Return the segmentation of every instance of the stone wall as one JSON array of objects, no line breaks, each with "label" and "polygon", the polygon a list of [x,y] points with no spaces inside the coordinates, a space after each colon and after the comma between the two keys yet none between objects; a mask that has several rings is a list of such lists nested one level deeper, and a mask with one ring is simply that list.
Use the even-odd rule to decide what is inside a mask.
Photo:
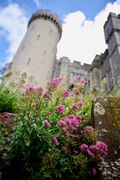
[{"label": "stone wall", "polygon": [[108,146],[108,155],[107,159],[99,164],[99,169],[101,173],[101,179],[104,180],[116,180],[120,179],[120,98],[96,98],[98,99],[94,99],[93,104],[92,116],[93,122],[94,127],[98,130],[99,138],[99,140],[101,140],[107,144]]},{"label": "stone wall", "polygon": [[94,125],[98,130],[99,134],[99,138],[107,143],[109,148],[109,152],[108,154],[110,159],[116,159],[119,157],[120,149],[120,99],[118,98],[98,98],[94,100],[93,105],[94,108],[93,113]]}]

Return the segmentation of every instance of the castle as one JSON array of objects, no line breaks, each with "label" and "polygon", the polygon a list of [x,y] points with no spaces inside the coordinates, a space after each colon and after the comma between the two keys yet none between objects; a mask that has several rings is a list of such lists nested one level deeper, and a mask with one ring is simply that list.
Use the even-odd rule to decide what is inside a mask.
[{"label": "castle", "polygon": [[28,27],[27,32],[13,60],[12,65],[10,70],[12,74],[15,69],[21,73],[24,78],[24,75],[28,77],[33,77],[33,84],[41,84],[44,88],[49,79],[56,77],[63,77],[67,78],[67,81],[71,84],[75,78],[79,75],[84,77],[88,82],[88,86],[92,89],[94,87],[104,90],[110,90],[114,87],[117,87],[120,83],[120,16],[113,13],[110,13],[106,22],[104,26],[105,40],[108,45],[108,49],[106,49],[104,53],[100,55],[96,55],[91,65],[89,64],[85,64],[81,65],[81,63],[77,61],[71,62],[67,57],[63,57],[58,60],[56,59],[57,45],[61,37],[62,33],[62,24],[58,16],[47,10],[40,10],[33,14],[28,23]]}]

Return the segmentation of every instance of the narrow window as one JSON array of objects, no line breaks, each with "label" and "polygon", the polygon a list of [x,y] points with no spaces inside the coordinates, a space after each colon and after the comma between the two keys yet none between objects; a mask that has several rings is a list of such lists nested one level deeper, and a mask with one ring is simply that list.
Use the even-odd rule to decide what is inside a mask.
[{"label": "narrow window", "polygon": [[50,35],[54,32],[53,31],[52,29],[49,31]]},{"label": "narrow window", "polygon": [[41,39],[40,38],[40,34],[37,35],[37,40]]},{"label": "narrow window", "polygon": [[29,58],[27,62],[27,64],[28,66],[31,60],[31,58]]},{"label": "narrow window", "polygon": [[43,55],[47,54],[46,53],[46,50],[44,50]]}]

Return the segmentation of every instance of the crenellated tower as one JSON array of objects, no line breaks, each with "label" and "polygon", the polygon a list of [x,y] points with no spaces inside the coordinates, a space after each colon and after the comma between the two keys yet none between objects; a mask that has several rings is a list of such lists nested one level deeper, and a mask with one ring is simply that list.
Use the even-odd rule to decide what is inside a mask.
[{"label": "crenellated tower", "polygon": [[28,26],[27,31],[23,40],[20,45],[18,50],[13,60],[12,65],[12,69],[11,67],[12,72],[15,70],[20,72],[22,74],[26,73],[27,77],[33,77],[33,84],[39,84],[43,87],[45,87],[49,79],[53,77],[54,66],[56,58],[57,47],[57,43],[58,43],[61,37],[62,31],[62,24],[58,16],[47,10],[40,10],[33,14],[32,16],[28,23]]},{"label": "crenellated tower", "polygon": [[108,20],[106,22],[104,26],[105,38],[106,42],[108,45],[108,49],[110,65],[111,69],[113,85],[114,87],[119,85],[120,83],[120,15],[116,15],[115,13],[110,13],[108,17]]}]

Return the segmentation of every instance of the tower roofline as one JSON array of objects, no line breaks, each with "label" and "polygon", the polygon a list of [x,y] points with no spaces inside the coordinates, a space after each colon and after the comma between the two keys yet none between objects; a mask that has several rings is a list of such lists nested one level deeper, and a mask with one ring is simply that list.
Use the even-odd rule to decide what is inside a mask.
[{"label": "tower roofline", "polygon": [[41,18],[45,20],[48,20],[52,22],[57,26],[60,36],[61,38],[62,32],[62,23],[59,17],[55,14],[48,10],[39,10],[35,12],[30,19],[28,23],[28,28],[30,24],[35,20]]},{"label": "tower roofline", "polygon": [[117,15],[116,13],[110,12],[105,23],[103,27],[104,27],[105,30],[105,27],[111,18],[119,18],[120,20],[120,14]]}]

